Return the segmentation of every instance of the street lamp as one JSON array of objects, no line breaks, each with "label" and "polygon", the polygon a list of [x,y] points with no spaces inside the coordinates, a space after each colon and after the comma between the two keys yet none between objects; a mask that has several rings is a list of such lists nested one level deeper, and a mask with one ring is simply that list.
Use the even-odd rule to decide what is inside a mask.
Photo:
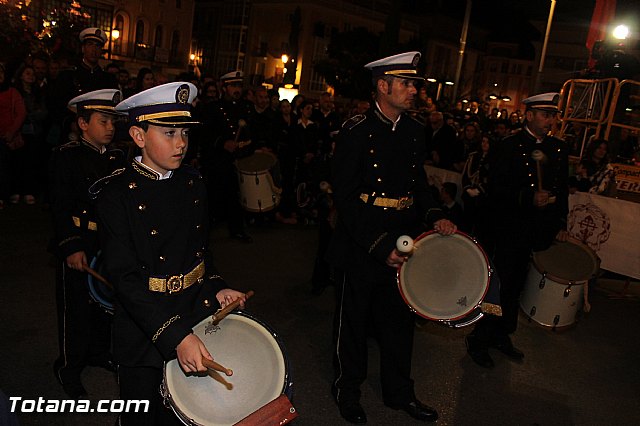
[{"label": "street lamp", "polygon": [[619,25],[617,26],[616,26],[612,33],[613,37],[618,40],[625,40],[629,35],[629,28],[625,25]]},{"label": "street lamp", "polygon": [[120,31],[116,28],[114,28],[110,31],[109,36],[109,37],[108,59],[111,60],[112,50],[113,43],[120,37]]}]

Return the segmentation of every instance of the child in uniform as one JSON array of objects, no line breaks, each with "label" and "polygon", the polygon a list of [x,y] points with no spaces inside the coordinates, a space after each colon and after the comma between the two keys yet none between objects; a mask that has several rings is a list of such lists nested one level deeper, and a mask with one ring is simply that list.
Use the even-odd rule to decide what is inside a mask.
[{"label": "child in uniform", "polygon": [[113,175],[97,188],[99,217],[104,223],[101,234],[104,238],[104,265],[109,280],[114,284],[116,296],[113,331],[115,360],[119,366],[120,395],[122,399],[150,400],[150,408],[148,413],[124,413],[119,420],[122,425],[154,425],[179,423],[174,415],[163,406],[159,392],[163,374],[163,363],[175,357],[186,374],[206,371],[201,358],[213,359],[201,340],[192,332],[192,327],[208,315],[238,299],[244,306],[245,294],[228,288],[214,267],[208,248],[208,223],[206,190],[200,174],[190,166],[182,164],[188,145],[189,127],[198,124],[191,116],[190,109],[197,92],[193,83],[175,82],[154,87],[122,101],[115,109],[128,114],[130,125],[129,134],[141,152],[124,171]]}]

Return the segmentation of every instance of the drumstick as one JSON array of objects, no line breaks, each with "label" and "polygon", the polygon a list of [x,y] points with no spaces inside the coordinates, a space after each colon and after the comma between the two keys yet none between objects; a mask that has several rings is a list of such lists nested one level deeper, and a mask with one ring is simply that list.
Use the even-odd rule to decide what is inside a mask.
[{"label": "drumstick", "polygon": [[113,288],[112,284],[107,281],[104,277],[94,270],[88,266],[83,266],[83,270],[91,275],[99,281],[108,287],[108,288],[113,289]]},{"label": "drumstick", "polygon": [[536,160],[536,168],[538,188],[539,191],[543,191],[542,182],[542,177],[541,162],[544,158],[544,153],[540,150],[534,150],[531,155],[532,159]]},{"label": "drumstick", "polygon": [[235,139],[234,143],[238,143],[240,132],[247,124],[247,123],[244,119],[240,119],[238,122],[238,128],[236,132]]},{"label": "drumstick", "polygon": [[234,375],[232,370],[227,368],[216,362],[203,357],[202,360],[202,364],[208,369],[224,373],[226,376],[230,376]]},{"label": "drumstick", "polygon": [[[213,314],[212,319],[212,324],[215,325],[217,324],[231,312],[237,308],[240,305],[241,301],[240,299],[236,299],[234,302],[228,305],[224,308],[219,310]],[[247,300],[254,295],[254,292],[251,290],[246,292],[246,298]]]}]

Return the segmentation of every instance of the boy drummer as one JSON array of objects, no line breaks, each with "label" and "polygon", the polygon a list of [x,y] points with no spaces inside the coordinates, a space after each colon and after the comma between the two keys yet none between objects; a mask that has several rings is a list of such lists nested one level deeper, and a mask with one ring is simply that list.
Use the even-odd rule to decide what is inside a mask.
[{"label": "boy drummer", "polygon": [[80,141],[72,141],[58,147],[54,150],[50,166],[50,190],[54,223],[54,250],[61,260],[57,269],[57,294],[60,356],[54,364],[54,373],[68,395],[74,399],[88,394],[80,381],[82,369],[88,365],[99,366],[115,372],[115,364],[111,361],[110,346],[110,332],[111,317],[94,303],[90,303],[85,268],[98,251],[98,222],[93,203],[88,194],[89,186],[98,179],[104,177],[125,164],[123,151],[106,149],[113,139],[118,114],[114,108],[121,98],[121,92],[112,88],[85,93],[69,101],[68,108],[77,114],[76,122],[81,134]]},{"label": "boy drummer", "polygon": [[216,310],[238,299],[244,304],[245,294],[228,288],[214,267],[208,249],[208,223],[206,190],[201,177],[195,169],[181,164],[187,150],[189,129],[198,123],[191,117],[190,108],[197,91],[192,83],[176,82],[154,87],[131,97],[117,105],[116,110],[128,113],[130,124],[129,134],[142,153],[123,171],[112,176],[99,194],[98,209],[100,218],[104,223],[100,230],[104,243],[103,254],[105,270],[116,291],[114,326],[114,357],[119,366],[120,393],[122,399],[150,400],[150,408],[148,413],[126,413],[121,416],[121,424],[152,425],[178,422],[163,405],[158,391],[162,380],[164,362],[176,357],[186,374],[205,370],[201,358],[213,359],[202,342],[192,331],[191,327]]}]

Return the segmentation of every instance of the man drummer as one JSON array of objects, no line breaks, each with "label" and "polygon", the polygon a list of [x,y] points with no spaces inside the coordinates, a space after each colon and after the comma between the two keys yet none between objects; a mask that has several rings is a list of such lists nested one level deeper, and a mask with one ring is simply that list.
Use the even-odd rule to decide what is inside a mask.
[{"label": "man drummer", "polygon": [[244,243],[252,243],[252,239],[245,231],[245,215],[239,200],[239,192],[238,177],[234,162],[238,158],[245,157],[251,154],[255,149],[250,137],[248,124],[253,108],[250,102],[242,99],[242,92],[244,76],[242,71],[232,71],[221,76],[223,98],[205,107],[202,114],[204,127],[201,131],[201,145],[202,168],[207,180],[207,185],[211,199],[217,200],[211,212],[213,218],[217,220],[226,220],[230,237]]},{"label": "man drummer", "polygon": [[51,162],[50,190],[55,233],[54,240],[54,250],[61,259],[57,269],[57,292],[60,357],[54,362],[54,371],[65,392],[74,399],[87,394],[79,378],[83,369],[87,365],[99,366],[115,372],[115,366],[111,359],[110,349],[111,317],[90,301],[87,284],[87,273],[84,269],[98,252],[97,216],[88,192],[89,186],[95,181],[107,175],[125,164],[125,156],[122,151],[107,148],[113,138],[118,115],[114,108],[121,98],[120,90],[104,89],[82,94],[70,100],[67,108],[75,113],[77,126],[81,133],[80,141],[72,141],[58,147],[54,150]]},{"label": "man drummer", "polygon": [[531,252],[546,250],[555,239],[562,241],[567,240],[566,223],[568,208],[568,148],[565,142],[551,135],[558,112],[559,93],[544,93],[524,99],[526,121],[521,131],[503,140],[495,149],[489,169],[488,193],[491,212],[491,232],[496,246],[487,248],[492,257],[501,283],[500,294],[502,317],[488,316],[479,321],[474,330],[466,339],[468,353],[476,364],[486,368],[492,368],[494,364],[487,348],[496,348],[513,360],[520,361],[524,358],[524,353],[513,345],[509,336],[517,330],[518,300],[526,279],[527,268]]},{"label": "man drummer", "polygon": [[414,317],[403,301],[396,285],[396,270],[406,259],[395,250],[397,237],[405,234],[415,237],[423,231],[423,222],[432,224],[435,230],[444,235],[455,233],[456,226],[446,218],[429,191],[423,164],[425,154],[425,135],[423,126],[406,113],[413,105],[417,84],[424,80],[416,73],[420,52],[408,52],[375,61],[365,66],[372,72],[376,95],[376,105],[365,115],[357,115],[344,123],[339,135],[333,165],[333,188],[338,221],[328,252],[328,261],[344,273],[336,312],[335,373],[333,393],[342,417],[352,423],[366,423],[367,417],[360,403],[360,386],[367,377],[367,338],[369,330],[374,330],[380,347],[382,392],[385,405],[406,411],[410,416],[423,421],[435,421],[438,417],[437,411],[416,399],[411,372]]},{"label": "man drummer", "polygon": [[93,191],[99,193],[98,210],[102,225],[104,270],[115,289],[114,344],[114,357],[119,366],[120,397],[124,400],[148,400],[151,408],[145,413],[124,413],[119,422],[123,425],[159,425],[175,420],[173,414],[164,407],[158,390],[162,381],[164,362],[177,357],[180,367],[188,374],[205,371],[202,360],[212,356],[199,338],[192,331],[192,327],[218,308],[240,299],[243,305],[246,297],[243,293],[229,289],[214,267],[208,248],[208,221],[206,191],[201,176],[193,167],[181,164],[187,150],[189,129],[198,123],[191,117],[190,106],[198,91],[192,83],[176,82],[154,87],[131,97],[117,105],[116,110],[128,113],[130,125],[129,134],[142,153],[125,169],[113,174]]}]

